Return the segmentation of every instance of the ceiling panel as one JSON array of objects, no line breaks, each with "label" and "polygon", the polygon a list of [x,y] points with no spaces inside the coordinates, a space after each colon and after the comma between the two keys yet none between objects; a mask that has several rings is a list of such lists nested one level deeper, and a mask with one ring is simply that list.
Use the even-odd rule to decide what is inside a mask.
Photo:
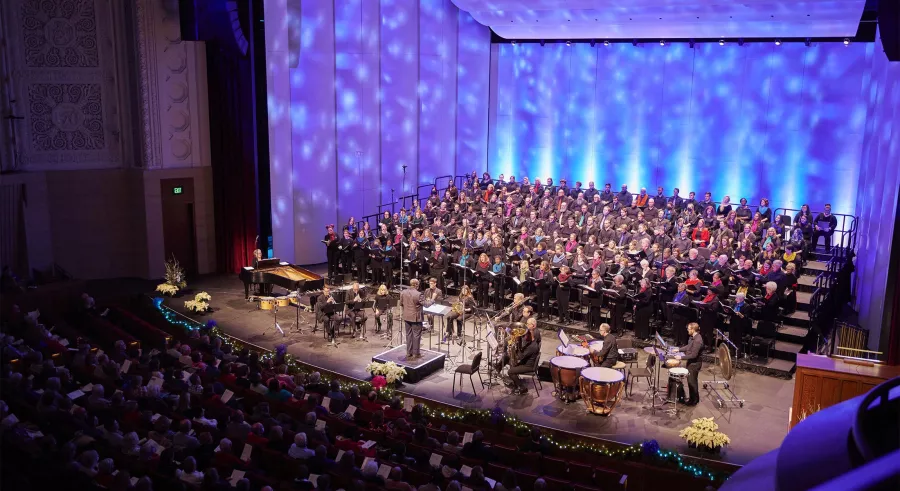
[{"label": "ceiling panel", "polygon": [[807,0],[803,1],[743,0],[738,1],[716,0],[451,0],[462,10],[469,12],[475,20],[493,29],[498,35],[507,39],[623,39],[646,38],[674,39],[679,38],[760,38],[851,37],[856,34],[866,0]]}]

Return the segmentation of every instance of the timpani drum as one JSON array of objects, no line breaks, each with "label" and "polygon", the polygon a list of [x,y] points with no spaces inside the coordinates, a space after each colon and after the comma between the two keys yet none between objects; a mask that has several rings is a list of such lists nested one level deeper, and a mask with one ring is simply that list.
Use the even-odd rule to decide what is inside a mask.
[{"label": "timpani drum", "polygon": [[567,348],[562,345],[558,345],[556,352],[556,356],[572,356],[580,358],[589,363],[590,363],[590,353],[589,349],[582,346],[575,345],[570,343]]},{"label": "timpani drum", "polygon": [[588,412],[608,416],[614,409],[623,391],[625,383],[623,373],[613,369],[598,367],[591,367],[583,369],[579,381],[580,393]]},{"label": "timpani drum", "polygon": [[599,352],[602,351],[603,345],[603,340],[595,340],[588,343],[588,347],[589,353],[589,358],[591,365],[596,367],[600,365],[601,362],[598,358]]},{"label": "timpani drum", "polygon": [[268,310],[266,311],[274,310],[276,303],[276,299],[273,297],[259,297],[259,306],[260,310]]},{"label": "timpani drum", "polygon": [[276,297],[276,305],[279,307],[289,307],[291,302],[291,300],[290,296],[279,296],[281,297]]},{"label": "timpani drum", "polygon": [[555,389],[557,398],[566,402],[571,402],[577,398],[578,394],[578,382],[580,374],[589,364],[584,359],[574,356],[558,356],[550,359],[550,368],[551,376]]},{"label": "timpani drum", "polygon": [[677,400],[680,390],[682,397],[685,394],[683,386],[686,379],[689,373],[687,368],[679,367],[669,368],[669,377],[667,389],[667,400],[673,401]]}]

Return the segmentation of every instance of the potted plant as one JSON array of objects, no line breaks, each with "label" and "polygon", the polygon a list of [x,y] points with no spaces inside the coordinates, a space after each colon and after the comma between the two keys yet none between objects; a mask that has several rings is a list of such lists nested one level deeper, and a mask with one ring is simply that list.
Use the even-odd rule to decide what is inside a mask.
[{"label": "potted plant", "polygon": [[177,286],[167,283],[163,283],[156,286],[156,291],[169,296],[173,296],[177,293],[179,289]]},{"label": "potted plant", "polygon": [[376,362],[372,362],[366,367],[366,371],[370,372],[374,377],[378,376],[382,376],[387,384],[399,384],[406,375],[406,369],[393,362],[380,363]]},{"label": "potted plant", "polygon": [[156,291],[169,296],[175,296],[178,292],[186,287],[185,272],[173,255],[173,258],[166,261],[165,266],[166,271],[165,276],[165,282],[157,286]]},{"label": "potted plant", "polygon": [[212,297],[206,292],[200,292],[195,295],[193,300],[185,301],[185,307],[189,310],[195,313],[204,313],[209,311],[210,309],[209,303]]},{"label": "potted plant", "polygon": [[691,425],[681,430],[679,436],[688,442],[690,448],[696,448],[700,451],[714,453],[719,453],[724,446],[730,444],[730,438],[723,433],[718,431],[719,426],[714,421],[712,417],[706,418],[693,419]]}]

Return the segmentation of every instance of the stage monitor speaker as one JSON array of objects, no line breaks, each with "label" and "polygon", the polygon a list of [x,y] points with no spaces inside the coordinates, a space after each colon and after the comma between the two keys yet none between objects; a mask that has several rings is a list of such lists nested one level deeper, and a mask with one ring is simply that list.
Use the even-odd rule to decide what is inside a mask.
[{"label": "stage monitor speaker", "polygon": [[880,0],[878,3],[878,25],[884,51],[889,61],[900,61],[900,0]]}]

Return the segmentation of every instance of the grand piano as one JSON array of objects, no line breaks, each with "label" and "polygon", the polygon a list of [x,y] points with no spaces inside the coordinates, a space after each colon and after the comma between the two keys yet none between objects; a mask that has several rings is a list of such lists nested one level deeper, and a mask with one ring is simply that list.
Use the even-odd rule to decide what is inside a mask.
[{"label": "grand piano", "polygon": [[245,298],[249,298],[250,285],[255,284],[261,285],[265,284],[279,286],[291,292],[300,291],[300,293],[322,289],[324,285],[324,278],[304,268],[286,263],[281,262],[277,257],[259,261],[256,268],[248,267],[242,268],[239,276],[245,287]]}]

